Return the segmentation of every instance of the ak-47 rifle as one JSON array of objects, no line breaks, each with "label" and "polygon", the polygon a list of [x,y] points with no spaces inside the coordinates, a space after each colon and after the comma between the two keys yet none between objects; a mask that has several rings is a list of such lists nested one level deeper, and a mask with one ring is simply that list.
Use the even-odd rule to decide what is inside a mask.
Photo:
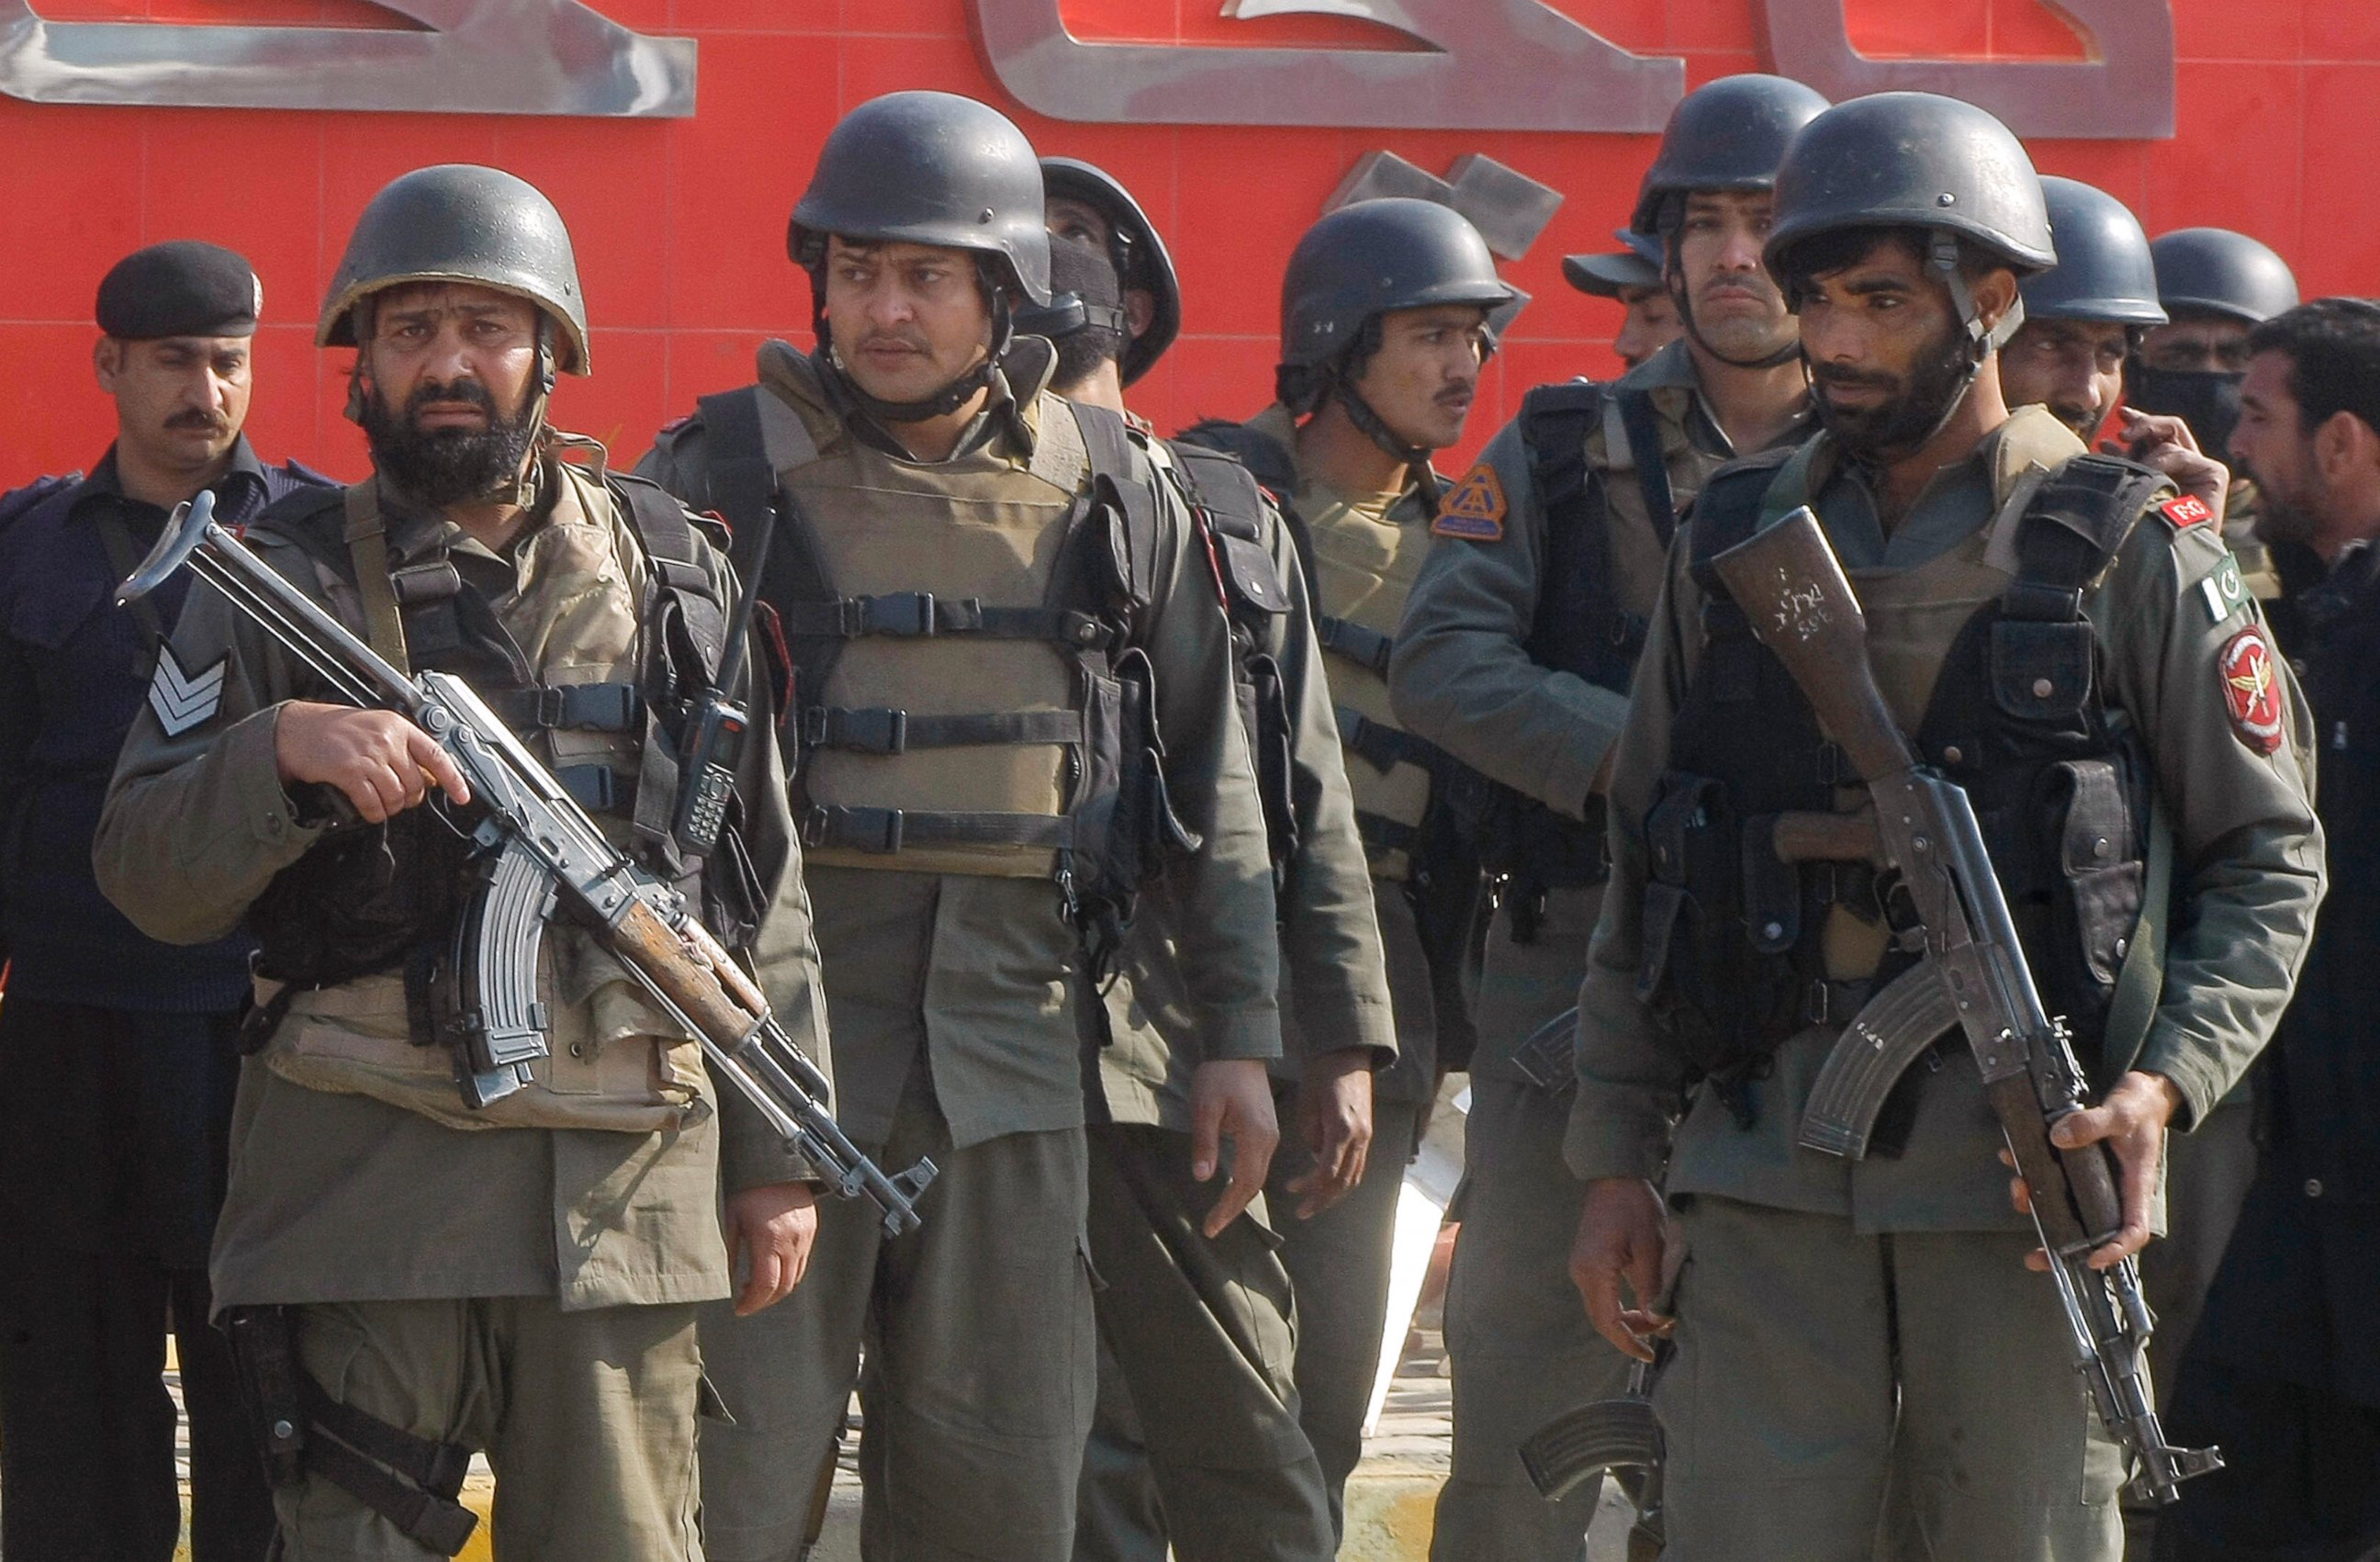
[{"label": "ak-47 rifle", "polygon": [[850,1141],[829,1111],[830,1081],[782,1028],[759,987],[704,926],[679,893],[609,842],[593,821],[463,680],[435,670],[409,678],[213,521],[210,493],[179,509],[154,549],[115,594],[119,604],[140,600],[186,566],[253,619],[351,705],[401,714],[438,743],[468,781],[471,801],[459,807],[437,800],[475,847],[472,898],[457,922],[453,964],[461,990],[461,1081],[466,1100],[476,1108],[531,1083],[533,1064],[549,1051],[544,1012],[537,995],[537,958],[548,921],[560,913],[589,928],[662,1009],[698,1040],[712,1067],[841,1197],[866,1196],[878,1206],[888,1236],[917,1226],[916,1200],[936,1173],[930,1160],[889,1178]]},{"label": "ak-47 rifle", "polygon": [[[2106,1425],[2134,1461],[2133,1492],[2161,1504],[2177,1500],[2180,1482],[2221,1467],[2219,1451],[2177,1448],[2167,1442],[2155,1413],[2145,1349],[2153,1326],[2133,1259],[2096,1271],[2085,1261],[2123,1226],[2115,1157],[2105,1142],[2062,1152],[2051,1144],[2049,1128],[2083,1108],[2083,1079],[2063,1021],[2046,1016],[1967,794],[1921,763],[1878,689],[1868,656],[1864,615],[1815,516],[1805,506],[1714,559],[1718,572],[1762,643],[1777,655],[1870,790],[1876,838],[1915,919],[1900,938],[1922,959],[1876,995],[1846,1029],[1823,1073],[1801,1137],[1805,1147],[1855,1157],[1866,1141],[1837,1130],[1857,1114],[1820,1115],[1843,1081],[1890,1081],[1954,1024],[1962,1031],[2010,1149],[2030,1191],[2034,1222],[2072,1335],[2075,1361]],[[1854,1084],[1842,1099],[1876,1097],[1875,1089]]]}]

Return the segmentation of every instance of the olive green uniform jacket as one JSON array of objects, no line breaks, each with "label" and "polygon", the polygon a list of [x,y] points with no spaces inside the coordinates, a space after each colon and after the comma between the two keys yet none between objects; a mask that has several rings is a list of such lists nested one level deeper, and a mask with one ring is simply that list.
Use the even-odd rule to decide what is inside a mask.
[{"label": "olive green uniform jacket", "polygon": [[[268,1065],[272,1050],[245,1063],[234,1117],[230,1179],[212,1259],[215,1306],[526,1296],[556,1298],[565,1310],[723,1298],[730,1282],[717,1212],[722,1174],[731,1190],[793,1179],[805,1169],[736,1098],[722,1104],[706,1078],[679,1127],[642,1132],[522,1127],[469,1128],[458,1096],[446,1122],[382,1099],[298,1085]],[[327,698],[313,677],[212,588],[195,587],[171,642],[174,657],[194,676],[225,665],[221,706],[209,717],[172,736],[145,707],[123,750],[93,849],[100,885],[144,933],[170,943],[212,940],[237,926],[253,899],[327,833],[302,819],[278,778],[273,738],[282,702]],[[576,665],[572,614],[586,612],[585,596],[552,589],[552,576],[608,544],[612,560],[590,567],[604,582],[642,584],[646,565],[634,529],[599,483],[551,456],[543,468],[547,507],[499,558],[444,519],[381,494],[394,567],[444,548],[511,571],[512,585],[489,600],[543,683],[602,680],[618,668]],[[761,981],[793,1039],[822,1058],[827,1036],[808,910],[773,747],[750,744],[739,778],[755,862],[773,899],[756,954]],[[631,993],[625,973],[577,930],[552,927],[541,965],[557,1037],[577,1039],[539,1067],[558,1090],[587,1089],[618,1043],[675,1033]],[[314,1022],[401,1037],[407,1030],[401,982],[378,976],[309,995],[292,1007],[284,1033]],[[363,633],[362,616],[350,588],[327,586],[318,567],[293,543],[251,532],[261,556]],[[590,734],[538,733],[527,740],[549,765],[586,756],[556,753]],[[702,553],[722,601],[735,590],[723,559]],[[443,1052],[421,1048],[426,1073],[447,1067]]]},{"label": "olive green uniform jacket", "polygon": [[[1384,904],[1377,913],[1322,656],[1313,630],[1313,607],[1292,537],[1277,511],[1266,506],[1264,544],[1292,605],[1273,616],[1257,650],[1278,665],[1291,719],[1291,761],[1297,801],[1298,850],[1282,875],[1276,898],[1282,982],[1283,1055],[1274,1072],[1294,1078],[1305,1057],[1343,1049],[1366,1048],[1384,1070],[1397,1061],[1400,1037],[1382,947],[1392,912]],[[1190,1130],[1190,1077],[1206,1055],[1189,1002],[1176,925],[1184,913],[1169,881],[1150,885],[1104,999],[1111,1040],[1099,1055],[1099,1085],[1108,1120]],[[1164,441],[1148,441],[1153,463],[1171,483],[1181,481]]]},{"label": "olive green uniform jacket", "polygon": [[[2230,563],[2214,527],[2176,527],[2153,507],[2138,523],[2084,604],[2098,638],[2107,703],[2124,712],[2143,737],[2175,844],[2175,909],[2161,998],[2132,1067],[2168,1077],[2185,1098],[2177,1129],[2210,1113],[2264,1044],[2288,1000],[2323,886],[2322,843],[2299,757],[2309,746],[2308,711],[2292,683],[2283,689],[2292,738],[2269,756],[2254,751],[2233,726],[2216,659],[2228,640],[2262,619],[2252,601],[2203,591],[2200,583]],[[1685,1108],[1686,1070],[1635,994],[1646,851],[1642,826],[1701,647],[1702,592],[1690,576],[1682,536],[1653,624],[1610,785],[1612,874],[1582,995],[1578,1088],[1565,1152],[1580,1178],[1659,1177],[1671,1196],[1710,1193],[1754,1204],[1848,1218],[1859,1231],[2016,1229],[1996,1125],[1967,1051],[1954,1044],[1924,1086],[1905,1154],[1849,1163],[1800,1148],[1795,1140],[1806,1094],[1840,1027],[1811,1027],[1782,1044],[1768,1078],[1751,1082],[1756,1125],[1742,1129],[1714,1092],[1700,1092]],[[2083,451],[2045,409],[2024,408],[1962,461],[1942,469],[1888,537],[1861,476],[1846,463],[1820,457],[1810,482],[1817,510],[1865,608],[1879,681],[1906,730],[1915,727],[1952,636],[2013,575],[2013,530],[2041,473]],[[1830,975],[1866,976],[1880,947],[1864,949],[1865,970],[1846,971],[1829,929]]]}]

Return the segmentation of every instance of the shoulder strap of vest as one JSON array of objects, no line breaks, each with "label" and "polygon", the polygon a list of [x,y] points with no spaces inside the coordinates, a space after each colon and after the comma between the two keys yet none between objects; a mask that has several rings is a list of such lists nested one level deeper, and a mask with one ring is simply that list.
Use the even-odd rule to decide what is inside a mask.
[{"label": "shoulder strap of vest", "polygon": [[1595,381],[1574,380],[1533,388],[1524,396],[1519,417],[1532,480],[1549,532],[1589,524],[1590,488],[1585,440],[1602,417],[1608,389]]},{"label": "shoulder strap of vest", "polygon": [[389,556],[374,478],[344,489],[345,537],[352,560],[355,583],[363,612],[368,640],[374,651],[401,672],[411,673],[410,655],[401,610],[392,580]]},{"label": "shoulder strap of vest", "polygon": [[1071,409],[1082,439],[1092,482],[1092,497],[1112,503],[1123,518],[1125,547],[1123,554],[1131,577],[1120,583],[1136,616],[1153,598],[1159,538],[1156,492],[1143,474],[1147,462],[1135,460],[1130,426],[1112,410],[1075,403],[1059,403]]},{"label": "shoulder strap of vest", "polygon": [[697,402],[705,437],[708,503],[738,532],[751,533],[763,524],[777,484],[777,470],[768,457],[758,402],[765,392],[756,385],[703,397]]},{"label": "shoulder strap of vest", "polygon": [[1692,565],[1696,579],[1706,593],[1726,596],[1710,562],[1727,549],[1749,538],[1767,515],[1770,494],[1792,453],[1779,448],[1730,462],[1718,469],[1697,493],[1688,522]]},{"label": "shoulder strap of vest", "polygon": [[2003,597],[2003,613],[2016,617],[2072,619],[2080,615],[2082,591],[2098,576],[2121,546],[2150,500],[2170,482],[2154,470],[2119,458],[2087,453],[2068,460],[2042,482],[2020,520],[2016,544],[2020,574]]},{"label": "shoulder strap of vest", "polygon": [[1649,521],[1664,552],[1674,536],[1677,519],[1675,498],[1659,433],[1658,413],[1648,394],[1639,389],[1617,390],[1614,397]]},{"label": "shoulder strap of vest", "polygon": [[1220,420],[1202,420],[1176,435],[1177,443],[1218,450],[1237,458],[1286,509],[1297,490],[1298,481],[1293,453],[1285,445],[1245,424]]},{"label": "shoulder strap of vest", "polygon": [[1170,446],[1196,523],[1208,530],[1232,612],[1254,621],[1289,611],[1291,601],[1264,538],[1265,497],[1257,481],[1240,461],[1213,448],[1175,443]]}]

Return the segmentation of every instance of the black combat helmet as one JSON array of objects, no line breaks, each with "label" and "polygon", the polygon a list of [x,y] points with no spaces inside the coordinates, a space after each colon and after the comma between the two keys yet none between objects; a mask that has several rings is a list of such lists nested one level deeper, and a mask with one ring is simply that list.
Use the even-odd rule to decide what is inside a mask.
[{"label": "black combat helmet", "polygon": [[358,346],[355,307],[369,295],[419,281],[474,284],[521,298],[538,305],[559,327],[560,341],[552,367],[582,375],[590,370],[584,302],[568,231],[552,201],[529,183],[496,168],[459,164],[424,167],[399,177],[376,194],[361,214],[328,291],[317,329],[317,346]]},{"label": "black combat helmet", "polygon": [[1281,352],[1284,365],[1313,369],[1333,362],[1356,344],[1369,322],[1389,311],[1449,304],[1476,305],[1490,311],[1513,300],[1516,291],[1500,277],[1486,242],[1467,220],[1451,207],[1416,198],[1390,197],[1355,202],[1327,214],[1308,230],[1294,249],[1283,279]]},{"label": "black combat helmet", "polygon": [[2023,279],[2022,292],[2027,318],[2119,323],[2143,327],[2167,323],[2148,241],[2137,218],[2119,200],[2088,184],[2046,175],[2040,181],[2058,253],[2056,267]]},{"label": "black combat helmet", "polygon": [[1148,327],[1128,342],[1119,364],[1123,383],[1128,386],[1143,376],[1177,338],[1182,325],[1183,307],[1178,275],[1163,240],[1135,199],[1112,175],[1089,163],[1064,157],[1043,157],[1040,164],[1047,198],[1076,200],[1100,214],[1110,228],[1108,250],[1122,288],[1146,290],[1154,301],[1154,313]]},{"label": "black combat helmet", "polygon": [[2023,322],[2021,302],[1986,332],[1961,271],[1957,240],[1964,241],[2024,277],[2055,265],[2057,259],[2040,180],[2022,144],[1998,118],[1973,104],[1935,94],[1902,91],[1854,99],[1827,110],[1793,138],[1778,175],[1773,226],[1765,248],[1765,262],[1791,299],[1793,250],[1810,239],[1855,228],[1916,228],[1934,235],[1927,261],[1949,289],[1978,357],[2006,341]]},{"label": "black combat helmet", "polygon": [[1037,304],[1049,302],[1049,250],[1040,168],[1024,132],[995,109],[968,97],[936,92],[906,90],[874,98],[849,112],[832,130],[789,225],[788,250],[796,263],[815,273],[823,261],[826,238],[909,243],[980,251],[993,258],[998,277]]},{"label": "black combat helmet", "polygon": [[2215,227],[2195,227],[2167,233],[2150,244],[2158,295],[2168,313],[2187,311],[2214,312],[2255,325],[2295,306],[2300,302],[2299,286],[2288,263],[2269,247],[2244,234]]},{"label": "black combat helmet", "polygon": [[1683,97],[1671,112],[1655,161],[1644,178],[1630,227],[1639,234],[1657,237],[1674,217],[1669,214],[1674,200],[1693,191],[1762,191],[1773,189],[1779,165],[1791,137],[1830,106],[1824,96],[1802,83],[1776,76],[1750,72],[1715,79]]}]

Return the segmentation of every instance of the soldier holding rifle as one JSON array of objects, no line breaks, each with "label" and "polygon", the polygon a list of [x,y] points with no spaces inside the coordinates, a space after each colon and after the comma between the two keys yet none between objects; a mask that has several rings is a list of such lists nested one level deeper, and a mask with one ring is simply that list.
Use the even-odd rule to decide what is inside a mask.
[{"label": "soldier holding rifle", "polygon": [[[455,1499],[471,1452],[485,1451],[503,1486],[492,1538],[498,1558],[696,1558],[697,1304],[731,1292],[731,1248],[742,1250],[744,1310],[780,1300],[802,1275],[815,1226],[807,1160],[712,1084],[692,1026],[710,1036],[721,984],[663,999],[640,976],[662,951],[619,886],[672,887],[727,941],[747,946],[787,1034],[821,1043],[815,952],[775,745],[748,743],[711,852],[690,852],[677,823],[685,696],[744,691],[725,653],[733,577],[692,516],[656,488],[604,472],[599,447],[556,432],[546,417],[555,374],[589,372],[586,319],[568,233],[544,196],[507,173],[455,165],[404,175],[365,208],[321,315],[318,342],[357,348],[349,409],[369,436],[375,475],[358,485],[290,494],[250,523],[247,544],[395,670],[461,680],[504,743],[585,809],[545,812],[541,848],[574,851],[601,870],[574,886],[612,896],[611,923],[552,927],[521,1013],[538,1056],[484,1072],[492,1015],[452,978],[472,954],[455,930],[500,912],[468,886],[485,867],[462,805],[499,810],[494,767],[466,774],[422,710],[344,708],[405,678],[346,676],[281,614],[273,628],[225,587],[193,592],[116,770],[94,852],[101,887],[150,936],[191,944],[249,925],[261,945],[212,1280],[258,1405],[285,1556],[419,1559],[459,1552],[474,1523]],[[518,966],[524,936],[477,953]]]},{"label": "soldier holding rifle", "polygon": [[[2289,995],[2322,886],[2320,842],[2299,759],[2305,715],[2219,540],[2223,470],[2176,439],[2149,451],[2154,468],[2092,455],[2046,410],[2006,409],[1994,354],[2021,321],[2017,283],[2055,261],[2038,182],[2021,144],[1988,114],[1931,94],[1881,94],[1828,110],[1796,135],[1780,171],[1767,262],[1798,312],[1824,432],[1713,476],[1672,555],[1610,781],[1612,877],[1584,988],[1571,1165],[1590,1184],[1572,1267],[1599,1330],[1633,1356],[1672,1331],[1677,1353],[1653,1393],[1667,1437],[1668,1556],[1680,1562],[1756,1556],[1868,1558],[1891,1479],[1932,1556],[1989,1562],[2115,1558],[2128,1453],[2166,1488],[2204,1463],[2166,1446],[2138,1402],[2143,1316],[2122,1306],[2129,1260],[2151,1237],[2163,1139],[2204,1117],[2263,1043]],[[1747,601],[1718,558],[1805,505],[1850,574],[1890,731],[1832,729],[1768,642],[1825,605]],[[2013,1211],[1998,1152],[2012,1139],[2035,1175],[2058,1287],[2026,1267],[2042,1237]],[[1972,852],[1905,824],[1919,791],[1944,820],[1959,813],[1929,774],[1973,801]],[[2087,1336],[2098,1394],[2078,1394],[2070,1374]],[[2061,1076],[2065,1019],[2085,1078]],[[1886,801],[1884,829],[1843,823]],[[1885,1041],[1898,1074],[1860,1056]],[[1959,1007],[1989,997],[1998,1027]]]}]

